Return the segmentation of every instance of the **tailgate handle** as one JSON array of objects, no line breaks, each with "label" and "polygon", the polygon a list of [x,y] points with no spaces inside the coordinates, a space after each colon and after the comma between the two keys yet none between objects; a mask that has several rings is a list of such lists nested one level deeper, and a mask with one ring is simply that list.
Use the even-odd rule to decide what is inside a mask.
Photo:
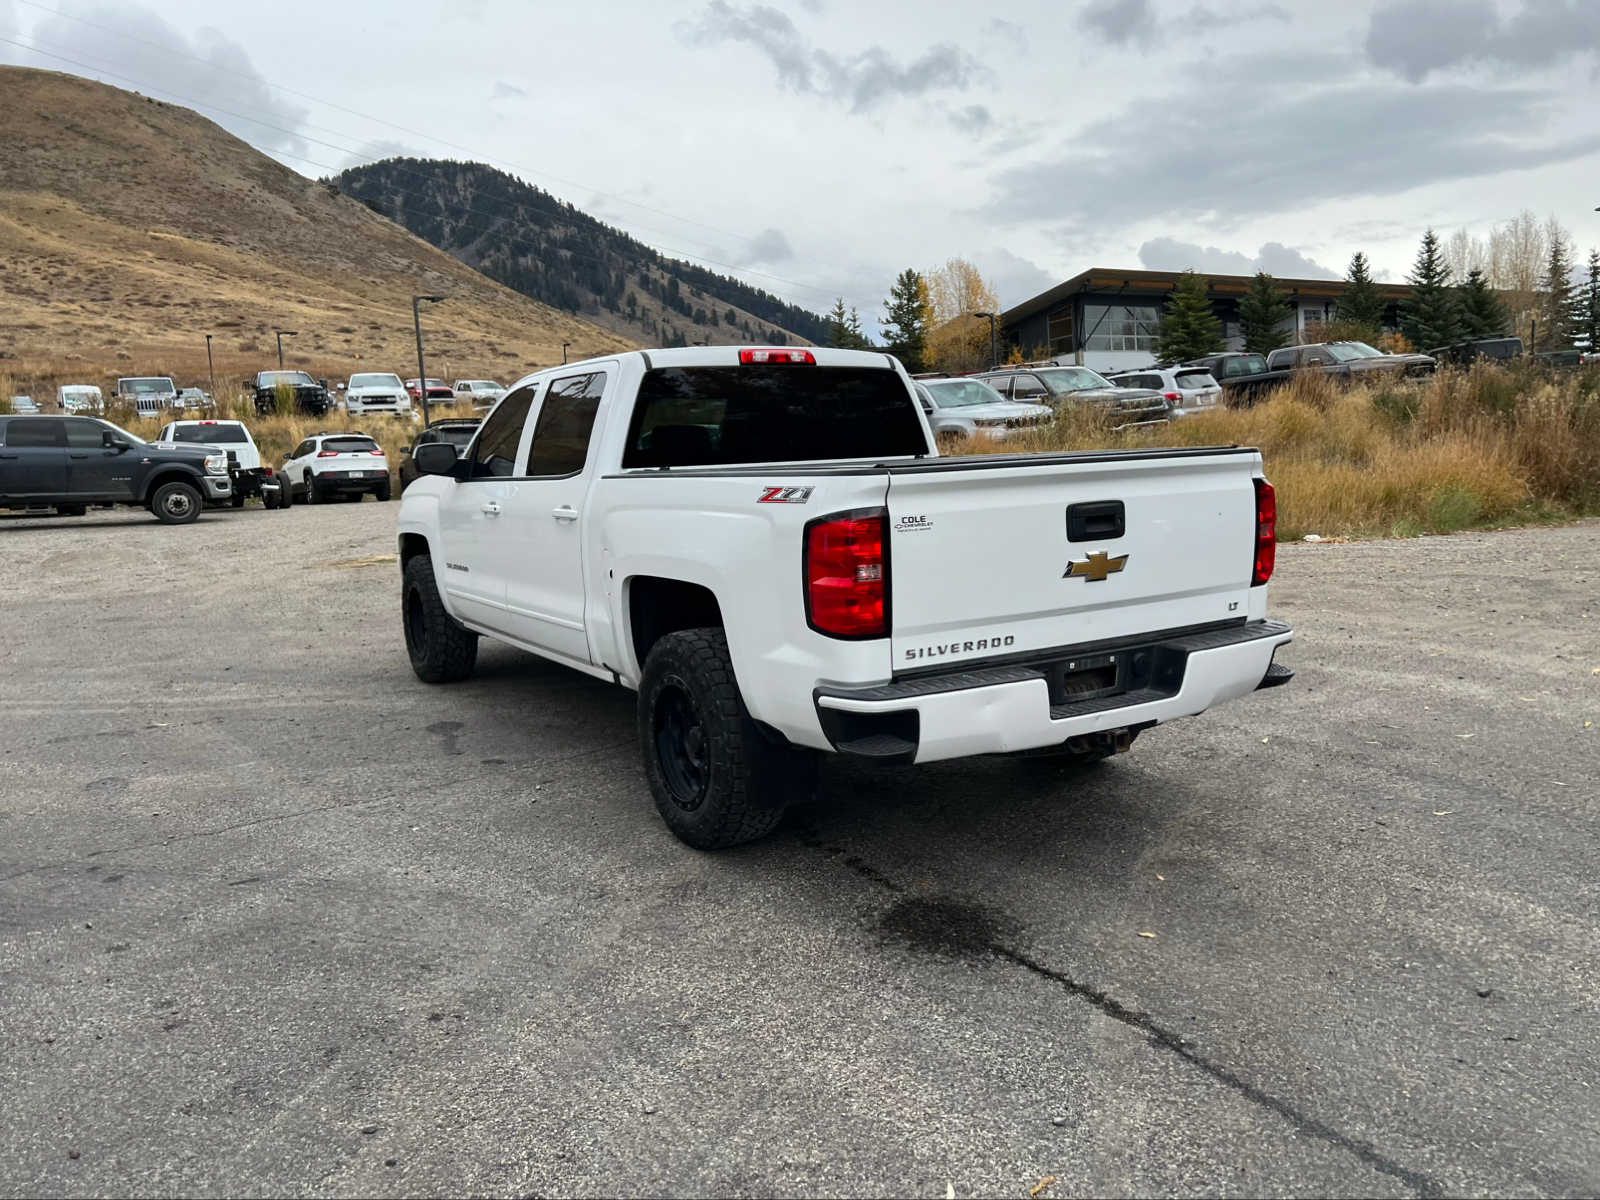
[{"label": "tailgate handle", "polygon": [[1067,534],[1069,542],[1116,540],[1123,537],[1126,529],[1124,503],[1120,500],[1078,503],[1068,506],[1066,512]]}]

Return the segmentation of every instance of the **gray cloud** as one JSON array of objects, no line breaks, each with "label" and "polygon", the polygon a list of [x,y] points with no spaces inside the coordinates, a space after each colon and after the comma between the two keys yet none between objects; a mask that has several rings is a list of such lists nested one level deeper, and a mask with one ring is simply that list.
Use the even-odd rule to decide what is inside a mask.
[{"label": "gray cloud", "polygon": [[502,80],[496,80],[491,90],[490,97],[490,103],[505,99],[525,99],[528,94],[525,89]]},{"label": "gray cloud", "polygon": [[1524,0],[1518,9],[1502,15],[1489,0],[1389,0],[1371,12],[1365,46],[1369,61],[1416,84],[1433,72],[1469,64],[1516,68],[1544,66],[1578,55],[1600,51],[1600,5],[1591,0]]},{"label": "gray cloud", "polygon": [[1183,12],[1169,12],[1158,22],[1150,0],[1091,0],[1079,11],[1080,20],[1114,44],[1155,45],[1172,33],[1188,38],[1232,27],[1259,23],[1264,20],[1288,21],[1291,15],[1278,3],[1264,3],[1247,8],[1235,7],[1222,11],[1198,2]]},{"label": "gray cloud", "polygon": [[1178,271],[1190,269],[1209,274],[1250,275],[1260,271],[1283,278],[1341,278],[1340,274],[1325,267],[1296,250],[1276,242],[1265,243],[1253,257],[1239,252],[1180,241],[1169,237],[1160,237],[1143,243],[1138,252],[1141,265],[1148,270]]},{"label": "gray cloud", "polygon": [[1026,29],[1018,23],[999,18],[991,18],[984,27],[985,34],[1001,39],[1011,44],[1012,48],[1020,52],[1025,52],[1029,46],[1029,39]]},{"label": "gray cloud", "polygon": [[724,260],[738,267],[776,264],[794,258],[794,253],[786,236],[777,228],[767,228],[748,241],[741,250],[727,255],[718,255]]},{"label": "gray cloud", "polygon": [[[43,18],[34,28],[31,36],[41,49],[105,67],[108,82],[135,88],[137,79],[152,89],[167,87],[227,129],[265,151],[305,157],[307,145],[298,132],[309,111],[270,86],[243,48],[215,28],[201,27],[191,39],[151,11],[133,4],[77,9],[83,21],[54,16]],[[207,110],[210,106],[260,118],[254,121]],[[61,70],[61,65],[41,55],[42,65]]]},{"label": "gray cloud", "polygon": [[712,0],[697,21],[679,23],[674,30],[689,45],[708,46],[730,41],[748,44],[763,53],[776,69],[780,86],[799,94],[813,94],[848,102],[852,112],[867,111],[893,96],[916,96],[939,90],[964,90],[974,81],[987,76],[987,71],[975,58],[952,43],[937,44],[904,66],[879,45],[845,57],[812,46],[783,11],[755,3],[739,9],[725,0]]},{"label": "gray cloud", "polygon": [[980,136],[990,128],[993,122],[992,114],[986,106],[974,104],[953,111],[947,114],[947,118],[952,126],[961,133],[973,136]]},{"label": "gray cloud", "polygon": [[1002,310],[1012,307],[1060,282],[1061,278],[1004,248],[996,247],[975,257],[975,262],[984,278],[994,289]]},{"label": "gray cloud", "polygon": [[[1529,90],[1442,86],[1420,91],[1398,84],[1314,88],[1276,97],[1272,105],[1238,105],[1226,96],[1203,91],[1162,107],[1163,119],[1152,124],[1123,111],[1089,125],[1054,153],[998,174],[994,200],[983,211],[990,219],[1067,221],[1068,232],[1124,226],[1154,217],[1200,220],[1213,224],[1353,197],[1394,195],[1422,185],[1505,173],[1574,159],[1600,149],[1600,131],[1553,142],[1539,136],[1560,99]],[[1127,130],[1136,125],[1144,129],[1138,155],[1127,154]]]},{"label": "gray cloud", "polygon": [[1115,44],[1125,44],[1131,41],[1142,41],[1152,37],[1156,30],[1149,0],[1093,0],[1079,13],[1082,22]]}]

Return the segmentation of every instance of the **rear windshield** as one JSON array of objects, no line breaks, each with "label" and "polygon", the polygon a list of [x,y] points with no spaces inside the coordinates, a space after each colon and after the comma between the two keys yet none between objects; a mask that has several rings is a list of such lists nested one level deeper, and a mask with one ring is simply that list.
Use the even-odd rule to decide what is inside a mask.
[{"label": "rear windshield", "polygon": [[882,368],[828,367],[784,365],[652,369],[641,384],[622,464],[624,468],[789,462],[811,460],[906,457],[927,454],[927,444],[912,396],[896,372]]},{"label": "rear windshield", "polygon": [[1216,381],[1210,373],[1205,371],[1176,372],[1175,377],[1177,385],[1181,390],[1201,390],[1216,387]]},{"label": "rear windshield", "polygon": [[418,440],[452,444],[461,447],[468,445],[477,431],[477,425],[469,426],[453,426],[437,428],[428,430],[425,438]]},{"label": "rear windshield", "polygon": [[209,444],[242,444],[248,441],[243,426],[235,424],[199,425],[177,426],[172,430],[171,441],[178,442]]},{"label": "rear windshield", "polygon": [[1260,354],[1226,358],[1222,362],[1222,376],[1228,378],[1265,372],[1268,368],[1267,360]]},{"label": "rear windshield", "polygon": [[377,445],[372,439],[363,437],[337,437],[326,439],[322,444],[321,450],[342,453],[368,452],[378,449]]}]

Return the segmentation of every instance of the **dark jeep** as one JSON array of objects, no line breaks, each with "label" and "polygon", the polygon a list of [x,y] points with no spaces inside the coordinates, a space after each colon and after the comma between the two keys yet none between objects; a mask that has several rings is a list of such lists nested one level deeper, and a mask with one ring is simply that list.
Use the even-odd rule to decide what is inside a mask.
[{"label": "dark jeep", "polygon": [[255,409],[258,414],[266,414],[278,411],[280,394],[286,398],[292,392],[294,410],[302,413],[319,416],[325,414],[333,405],[326,382],[315,379],[306,372],[298,370],[263,370],[244,382],[245,389],[253,395]]}]

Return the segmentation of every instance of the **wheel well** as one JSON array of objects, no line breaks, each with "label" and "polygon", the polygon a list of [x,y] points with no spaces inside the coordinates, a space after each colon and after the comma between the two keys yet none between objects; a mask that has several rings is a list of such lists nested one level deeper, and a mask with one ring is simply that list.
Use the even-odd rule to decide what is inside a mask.
[{"label": "wheel well", "polygon": [[427,555],[429,551],[428,542],[422,534],[412,533],[402,533],[399,539],[399,552],[400,564],[403,568],[410,559],[419,555]]},{"label": "wheel well", "polygon": [[641,668],[653,645],[662,637],[681,630],[703,627],[722,627],[723,621],[715,595],[708,588],[678,580],[640,575],[631,579],[629,587],[629,624],[637,661]]},{"label": "wheel well", "polygon": [[198,479],[184,471],[168,469],[152,476],[146,484],[145,501],[149,502],[159,488],[168,483],[175,482],[187,483],[204,497],[204,491]]}]

